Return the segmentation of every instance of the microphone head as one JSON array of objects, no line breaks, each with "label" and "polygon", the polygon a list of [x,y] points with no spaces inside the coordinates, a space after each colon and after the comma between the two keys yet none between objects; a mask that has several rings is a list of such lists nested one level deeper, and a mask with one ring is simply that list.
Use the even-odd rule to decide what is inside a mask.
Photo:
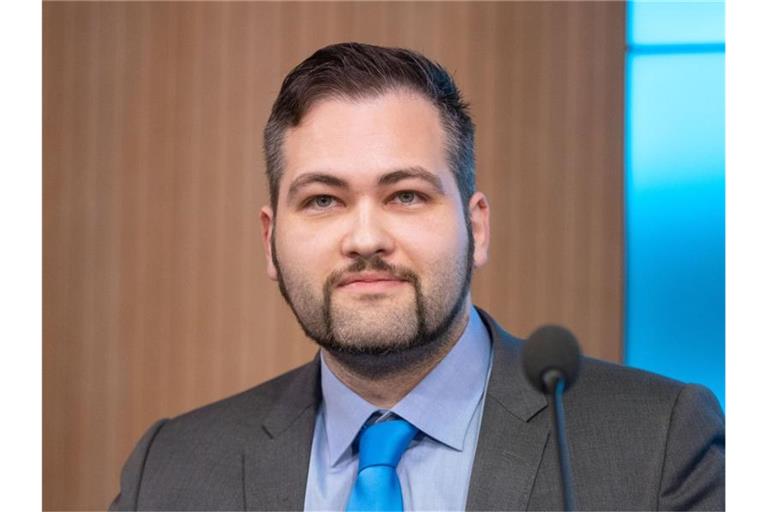
[{"label": "microphone head", "polygon": [[578,342],[573,334],[563,327],[555,325],[545,325],[535,330],[529,337],[522,350],[522,360],[525,373],[529,381],[535,388],[544,393],[549,392],[543,378],[546,372],[553,370],[559,371],[564,379],[565,390],[574,383],[578,375],[581,353]]}]

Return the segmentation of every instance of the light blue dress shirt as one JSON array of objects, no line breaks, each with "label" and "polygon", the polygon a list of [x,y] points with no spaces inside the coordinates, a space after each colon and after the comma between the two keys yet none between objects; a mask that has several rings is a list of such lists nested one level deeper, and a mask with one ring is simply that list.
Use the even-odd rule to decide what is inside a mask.
[{"label": "light blue dress shirt", "polygon": [[321,380],[323,400],[317,415],[305,495],[305,510],[344,510],[357,474],[358,457],[353,443],[360,429],[372,414],[378,411],[395,414],[415,425],[420,431],[401,459],[396,471],[401,482],[405,510],[435,510],[448,511],[465,509],[473,461],[479,432],[485,393],[491,362],[491,344],[489,335],[476,310],[472,307],[468,324],[458,342],[444,359],[409,393],[389,411],[379,409],[362,398],[340,381],[321,358]]}]

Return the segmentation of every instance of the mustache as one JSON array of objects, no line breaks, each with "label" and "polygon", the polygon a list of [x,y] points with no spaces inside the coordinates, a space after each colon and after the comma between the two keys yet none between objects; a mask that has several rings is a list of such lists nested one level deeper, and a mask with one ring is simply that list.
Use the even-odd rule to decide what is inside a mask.
[{"label": "mustache", "polygon": [[419,279],[416,273],[406,267],[390,264],[383,260],[380,255],[374,255],[369,257],[364,257],[360,256],[345,269],[333,271],[326,280],[324,288],[327,292],[337,286],[348,274],[366,271],[374,271],[385,272],[397,279],[416,284]]}]

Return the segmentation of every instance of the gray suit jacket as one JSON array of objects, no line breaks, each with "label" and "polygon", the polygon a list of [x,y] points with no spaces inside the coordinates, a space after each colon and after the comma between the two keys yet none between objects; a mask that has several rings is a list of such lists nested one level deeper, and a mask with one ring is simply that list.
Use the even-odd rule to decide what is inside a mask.
[{"label": "gray suit jacket", "polygon": [[[724,418],[715,397],[703,387],[683,384],[648,373],[585,358],[578,381],[564,397],[577,507],[584,510],[724,510],[725,480]],[[303,508],[316,409],[321,399],[318,358],[310,363],[245,392],[169,420],[161,420],[148,429],[123,467],[121,491],[110,508],[115,510],[294,510]],[[480,312],[493,341],[493,361],[467,503],[468,510],[555,510],[561,507],[558,470],[545,398],[528,385],[519,366],[521,342],[505,332],[486,313]]]}]

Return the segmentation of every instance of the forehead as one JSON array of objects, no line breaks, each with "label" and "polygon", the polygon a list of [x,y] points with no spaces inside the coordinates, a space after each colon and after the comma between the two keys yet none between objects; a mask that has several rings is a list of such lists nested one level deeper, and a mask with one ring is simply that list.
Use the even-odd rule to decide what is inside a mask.
[{"label": "forehead", "polygon": [[305,172],[324,172],[342,175],[346,179],[365,179],[393,169],[419,166],[438,175],[448,172],[444,131],[437,108],[419,94],[406,91],[393,91],[383,95],[359,99],[335,98],[322,100],[313,105],[299,125],[286,131],[283,148],[284,172],[282,184]]}]

